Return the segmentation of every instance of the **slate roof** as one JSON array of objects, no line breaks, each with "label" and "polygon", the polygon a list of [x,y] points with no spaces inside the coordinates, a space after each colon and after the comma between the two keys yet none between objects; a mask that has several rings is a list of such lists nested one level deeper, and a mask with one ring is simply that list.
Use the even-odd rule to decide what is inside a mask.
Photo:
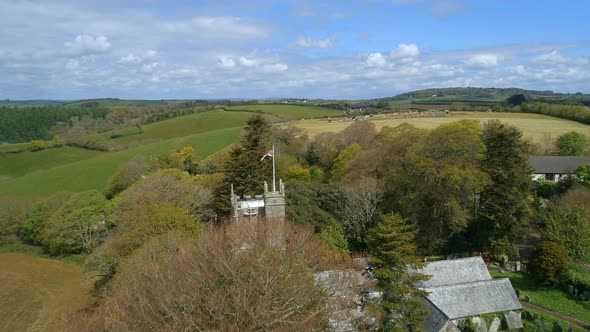
[{"label": "slate roof", "polygon": [[535,174],[573,174],[576,169],[582,164],[586,163],[590,163],[590,156],[529,156],[529,163],[533,169]]},{"label": "slate roof", "polygon": [[452,320],[465,317],[497,312],[521,309],[522,307],[518,299],[510,282],[506,277],[502,279],[497,279],[449,285],[434,287],[425,289],[429,292],[428,300],[447,316]]},{"label": "slate roof", "polygon": [[442,331],[448,323],[453,324],[449,317],[446,315],[426,298],[424,301],[423,309],[425,309],[425,311],[430,313],[428,319],[424,320],[424,324],[423,326],[425,331]]},{"label": "slate roof", "polygon": [[490,280],[491,277],[484,262],[480,256],[457,259],[438,261],[429,263],[419,272],[431,276],[429,280],[423,281],[418,284],[419,287],[424,288],[434,287],[438,286],[470,282],[486,280]]},{"label": "slate roof", "polygon": [[480,256],[458,259],[432,262],[426,265],[420,272],[431,276],[430,280],[419,282],[419,286],[429,294],[424,299],[426,307],[432,308],[430,315],[424,322],[425,331],[440,331],[445,330],[446,322],[452,322],[466,317],[498,312],[514,310],[522,308],[509,279],[492,279],[482,258]]}]

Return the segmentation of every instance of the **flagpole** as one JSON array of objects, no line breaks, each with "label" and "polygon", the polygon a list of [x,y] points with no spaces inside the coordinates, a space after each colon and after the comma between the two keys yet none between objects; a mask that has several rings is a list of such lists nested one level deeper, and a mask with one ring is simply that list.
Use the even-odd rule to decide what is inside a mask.
[{"label": "flagpole", "polygon": [[275,151],[275,147],[273,143],[272,149],[272,153],[273,169],[273,185],[272,183],[273,192],[277,191],[276,190],[275,183],[275,160],[276,156]]}]

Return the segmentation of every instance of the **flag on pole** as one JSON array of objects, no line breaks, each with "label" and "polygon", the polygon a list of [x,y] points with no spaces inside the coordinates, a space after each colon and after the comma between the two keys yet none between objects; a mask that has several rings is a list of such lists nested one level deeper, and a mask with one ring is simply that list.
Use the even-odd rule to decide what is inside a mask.
[{"label": "flag on pole", "polygon": [[261,159],[260,161],[264,160],[267,156],[269,157],[273,157],[273,149],[272,149],[266,153]]}]

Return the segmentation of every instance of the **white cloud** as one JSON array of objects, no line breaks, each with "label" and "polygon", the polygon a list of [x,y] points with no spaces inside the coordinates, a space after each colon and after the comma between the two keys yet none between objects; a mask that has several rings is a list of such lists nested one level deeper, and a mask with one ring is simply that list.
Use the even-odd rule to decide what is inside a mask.
[{"label": "white cloud", "polygon": [[79,66],[79,61],[75,59],[70,59],[66,62],[66,66],[65,64],[66,69],[73,70],[77,69]]},{"label": "white cloud", "polygon": [[420,51],[417,45],[415,44],[405,44],[401,43],[403,44],[398,44],[397,48],[391,51],[390,56],[391,57],[397,59],[411,58],[415,58],[419,56],[420,55]]},{"label": "white cloud", "polygon": [[335,47],[335,44],[333,40],[328,38],[324,39],[319,39],[303,38],[303,37],[296,40],[295,44],[300,47],[305,48],[310,48],[314,47],[321,48],[331,48]]},{"label": "white cloud", "polygon": [[159,65],[159,63],[157,62],[152,62],[154,63],[145,64],[141,67],[142,71],[147,72],[151,72],[155,70]]},{"label": "white cloud", "polygon": [[279,63],[277,64],[268,64],[263,66],[263,70],[264,72],[275,73],[279,73],[284,72],[288,70],[288,65],[286,64]]},{"label": "white cloud", "polygon": [[478,67],[485,68],[494,67],[498,65],[498,56],[495,54],[476,54],[465,60],[465,64],[472,67]]},{"label": "white cloud", "polygon": [[65,42],[64,45],[67,50],[73,53],[80,54],[84,55],[89,54],[101,53],[107,51],[111,46],[110,42],[109,42],[107,37],[102,35],[97,36],[85,35],[77,35],[73,42]]},{"label": "white cloud", "polygon": [[244,38],[253,39],[262,39],[270,36],[270,30],[265,26],[240,17],[220,16],[212,16],[208,17],[196,17],[190,20],[184,20],[166,23],[163,26],[168,30],[175,33],[185,33],[196,34],[200,36],[206,37],[230,39],[240,39]]},{"label": "white cloud", "polygon": [[219,65],[224,68],[231,68],[235,67],[235,62],[232,58],[223,56],[219,58]]},{"label": "white cloud", "polygon": [[150,59],[156,57],[158,54],[158,52],[154,50],[149,50],[146,52],[145,53],[144,57]]},{"label": "white cloud", "polygon": [[386,60],[384,56],[380,53],[378,52],[376,53],[370,53],[367,58],[366,61],[366,65],[370,67],[381,67],[386,65]]},{"label": "white cloud", "polygon": [[239,60],[240,64],[247,67],[253,67],[257,65],[257,61],[254,59],[249,59],[244,57],[240,57]]},{"label": "white cloud", "polygon": [[559,52],[555,50],[547,53],[542,54],[533,58],[532,62],[536,64],[548,65],[569,64],[583,65],[589,62],[588,58],[580,57],[567,57],[563,55]]},{"label": "white cloud", "polygon": [[130,52],[127,56],[123,57],[118,61],[121,63],[132,64],[136,64],[141,62],[142,60],[140,57],[135,55],[131,53]]}]

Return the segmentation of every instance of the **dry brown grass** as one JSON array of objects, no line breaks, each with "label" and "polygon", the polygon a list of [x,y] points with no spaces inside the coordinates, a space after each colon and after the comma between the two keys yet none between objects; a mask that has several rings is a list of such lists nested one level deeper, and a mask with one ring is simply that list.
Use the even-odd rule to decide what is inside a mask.
[{"label": "dry brown grass", "polygon": [[[395,127],[403,123],[408,123],[420,128],[432,129],[442,124],[463,120],[477,120],[483,123],[487,121],[496,119],[515,126],[523,131],[525,137],[538,144],[543,144],[546,139],[555,140],[558,136],[570,131],[577,131],[590,137],[590,126],[576,122],[543,115],[524,113],[468,112],[457,112],[446,116],[438,117],[429,117],[425,115],[406,118],[402,116],[395,118],[392,115],[378,116],[369,120],[374,122],[378,130],[385,126]],[[322,132],[338,132],[349,126],[353,122],[341,122],[337,121],[329,122],[326,120],[305,120],[303,121],[298,121],[294,124],[303,130],[313,137]]]},{"label": "dry brown grass", "polygon": [[0,254],[0,331],[63,331],[65,318],[71,314],[87,305],[89,300],[89,288],[82,284],[80,270],[70,265],[53,260],[38,258],[20,254]]}]

